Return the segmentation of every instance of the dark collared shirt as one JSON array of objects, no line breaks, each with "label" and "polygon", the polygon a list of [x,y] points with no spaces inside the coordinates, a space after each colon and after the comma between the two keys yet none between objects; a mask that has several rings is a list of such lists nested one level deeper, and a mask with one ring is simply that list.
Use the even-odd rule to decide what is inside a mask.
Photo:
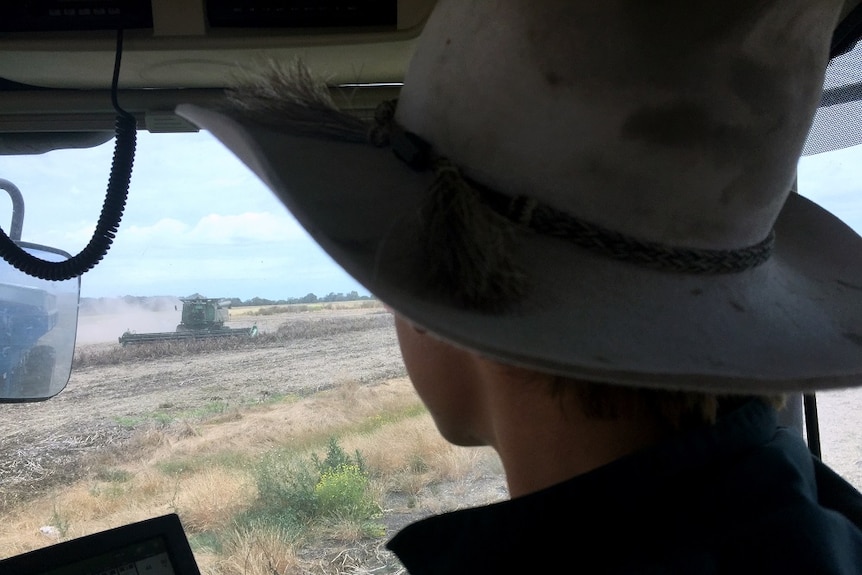
[{"label": "dark collared shirt", "polygon": [[775,411],[755,400],[721,418],[718,423],[680,436],[544,490],[504,502],[432,517],[404,528],[388,545],[412,574],[448,573],[759,573],[862,574],[862,495],[813,456],[798,433],[777,426]]}]

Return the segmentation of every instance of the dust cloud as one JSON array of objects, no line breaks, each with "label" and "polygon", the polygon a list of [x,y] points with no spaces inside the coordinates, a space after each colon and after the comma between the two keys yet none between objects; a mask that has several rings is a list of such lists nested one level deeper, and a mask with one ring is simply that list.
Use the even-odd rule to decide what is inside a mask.
[{"label": "dust cloud", "polygon": [[79,308],[77,344],[117,343],[120,336],[127,331],[140,333],[153,332],[172,332],[180,322],[182,303],[179,298],[164,296],[159,297],[133,298],[104,298],[94,299],[82,298]]}]

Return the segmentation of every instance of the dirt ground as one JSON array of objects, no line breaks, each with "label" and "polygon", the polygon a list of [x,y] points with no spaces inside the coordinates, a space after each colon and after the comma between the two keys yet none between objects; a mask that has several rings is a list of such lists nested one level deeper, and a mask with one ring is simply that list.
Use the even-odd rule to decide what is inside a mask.
[{"label": "dirt ground", "polygon": [[[311,392],[351,380],[366,384],[405,376],[389,314],[380,308],[354,309],[258,316],[233,314],[231,327],[245,327],[255,323],[262,332],[273,332],[283,323],[358,318],[367,318],[363,329],[297,340],[277,348],[241,350],[136,363],[74,370],[66,389],[59,396],[42,403],[0,405],[0,511],[23,498],[75,476],[87,453],[125,441],[133,432],[133,426],[118,424],[121,420],[132,421],[157,411],[181,413],[212,402],[236,406],[262,401],[274,395]],[[857,487],[862,489],[862,389],[822,394],[819,401],[824,459]],[[119,345],[116,338],[132,325],[139,331],[168,331],[176,322],[176,312],[162,311],[163,317],[132,324],[135,318],[108,313],[80,316],[78,346],[89,349]],[[387,522],[391,530],[432,511],[505,498],[504,479],[497,475],[468,486],[444,486],[436,495],[436,508],[392,515]]]},{"label": "dirt ground", "polygon": [[[240,315],[231,321],[232,328],[256,324],[261,332],[273,332],[285,322],[310,322],[364,316],[369,318],[365,329],[292,341],[279,348],[247,349],[110,366],[91,367],[73,370],[66,389],[50,400],[38,403],[0,405],[0,509],[33,491],[49,487],[56,480],[65,481],[74,476],[76,465],[88,452],[123,441],[130,436],[135,426],[128,423],[143,419],[157,411],[183,413],[215,402],[228,407],[245,405],[280,395],[309,393],[351,380],[368,383],[406,375],[398,352],[390,313],[377,309],[349,309],[253,317]],[[117,337],[127,328],[117,329],[118,318],[83,314],[79,320],[78,348],[89,349],[118,346]],[[142,332],[153,327],[136,330]]]}]

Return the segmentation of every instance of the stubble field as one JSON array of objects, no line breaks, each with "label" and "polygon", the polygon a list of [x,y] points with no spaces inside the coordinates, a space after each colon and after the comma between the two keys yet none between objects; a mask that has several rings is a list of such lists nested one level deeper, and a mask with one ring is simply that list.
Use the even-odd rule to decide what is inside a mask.
[{"label": "stubble field", "polygon": [[[348,381],[374,383],[405,375],[392,328],[391,316],[380,308],[362,309],[346,308],[303,313],[289,313],[266,316],[235,315],[231,327],[257,324],[261,332],[274,332],[281,324],[311,322],[319,335],[289,340],[279,347],[235,350],[75,369],[65,390],[46,402],[0,406],[0,508],[54,484],[54,479],[65,482],[76,474],[76,467],[87,453],[122,441],[134,434],[135,428],[156,418],[168,419],[195,411],[223,411],[291,394],[307,394]],[[78,349],[84,353],[118,347],[117,338],[127,328],[116,328],[128,322],[116,317],[81,315]],[[162,322],[178,323],[174,317]]]}]

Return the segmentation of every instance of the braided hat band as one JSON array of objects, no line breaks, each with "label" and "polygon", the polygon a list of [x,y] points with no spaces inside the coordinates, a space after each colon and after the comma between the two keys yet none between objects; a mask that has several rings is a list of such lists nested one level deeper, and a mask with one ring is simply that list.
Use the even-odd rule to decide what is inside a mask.
[{"label": "braided hat band", "polygon": [[369,141],[378,146],[389,145],[397,157],[417,171],[434,170],[438,178],[445,171],[448,177],[455,177],[477,192],[485,205],[506,218],[537,233],[569,241],[580,247],[614,259],[659,270],[695,274],[714,274],[737,273],[759,266],[770,258],[775,244],[775,232],[771,229],[766,238],[756,244],[744,248],[715,250],[674,246],[640,239],[580,219],[527,196],[510,196],[487,188],[463,177],[457,167],[446,158],[434,154],[430,145],[417,135],[403,130],[394,121],[395,101],[387,101],[380,104],[375,114],[375,125],[369,132]]},{"label": "braided hat band", "polygon": [[[581,247],[611,258],[660,270],[696,274],[716,274],[741,272],[762,264],[771,256],[775,241],[775,233],[772,229],[767,237],[759,243],[745,248],[721,250],[702,249],[671,246],[658,242],[646,241],[581,220],[545,204],[524,196],[509,198],[497,192],[483,192],[489,200],[489,205],[499,212],[538,233],[551,236],[569,241]],[[494,205],[502,202],[508,203],[504,211]],[[499,198],[491,198],[492,193]]]}]

